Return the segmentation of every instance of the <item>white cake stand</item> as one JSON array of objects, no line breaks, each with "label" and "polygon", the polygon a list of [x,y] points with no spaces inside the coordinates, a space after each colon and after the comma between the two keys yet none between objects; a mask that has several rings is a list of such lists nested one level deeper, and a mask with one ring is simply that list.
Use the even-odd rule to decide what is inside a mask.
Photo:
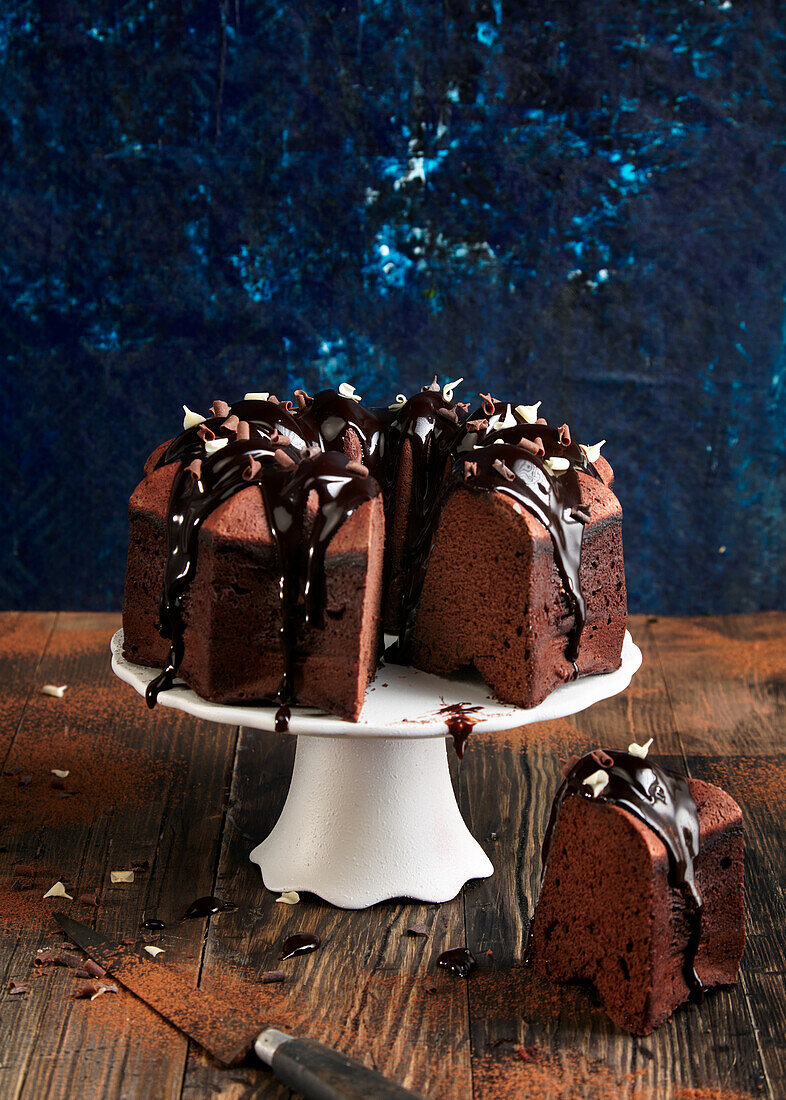
[{"label": "white cake stand", "polygon": [[[308,707],[293,707],[288,731],[298,737],[291,784],[283,810],[271,834],[251,852],[250,859],[259,865],[265,886],[274,891],[307,890],[340,907],[358,909],[398,895],[435,903],[452,899],[469,879],[491,876],[494,868],[462,820],[450,778],[446,745],[448,715],[439,711],[456,702],[483,709],[471,714],[477,729],[496,731],[566,717],[625,690],[641,663],[641,652],[626,631],[620,669],[560,686],[539,706],[526,710],[497,703],[480,677],[463,675],[445,679],[393,664],[379,670],[367,693],[359,721],[350,723]],[[183,685],[161,693],[159,703],[208,720],[273,732],[275,706],[211,704]],[[117,676],[143,695],[157,671],[128,662],[122,657],[123,635],[119,630],[112,639],[112,667]]]}]

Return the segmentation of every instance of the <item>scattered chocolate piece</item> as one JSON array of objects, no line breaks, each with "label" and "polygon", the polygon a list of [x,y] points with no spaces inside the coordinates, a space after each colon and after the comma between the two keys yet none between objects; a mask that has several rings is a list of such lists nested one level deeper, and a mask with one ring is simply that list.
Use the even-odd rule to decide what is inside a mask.
[{"label": "scattered chocolate piece", "polygon": [[284,971],[276,970],[262,972],[259,979],[262,984],[268,984],[278,982],[285,981],[287,976]]},{"label": "scattered chocolate piece", "polygon": [[14,979],[10,979],[8,989],[9,995],[13,995],[26,994],[30,992],[30,988],[27,984],[18,981]]},{"label": "scattered chocolate piece", "polygon": [[466,426],[470,431],[477,432],[485,431],[488,427],[488,419],[475,419],[466,421]]},{"label": "scattered chocolate piece", "polygon": [[296,389],[293,393],[299,407],[303,408],[313,400],[304,389]]},{"label": "scattered chocolate piece", "polygon": [[207,425],[203,424],[197,429],[197,434],[201,440],[205,443],[216,439],[215,434]]},{"label": "scattered chocolate piece", "polygon": [[118,986],[114,983],[108,983],[95,980],[86,982],[76,991],[71,995],[76,999],[86,999],[93,1000],[105,993],[118,993]]},{"label": "scattered chocolate piece", "polygon": [[571,438],[569,426],[565,423],[558,427],[558,437],[561,444],[565,446],[570,446],[571,442]]},{"label": "scattered chocolate piece", "polygon": [[14,873],[17,877],[24,878],[33,878],[37,875],[37,870],[33,865],[21,864],[14,865]]},{"label": "scattered chocolate piece", "polygon": [[291,438],[277,430],[276,430],[270,436],[270,443],[278,447],[286,447],[291,445]]},{"label": "scattered chocolate piece", "polygon": [[96,978],[103,978],[107,972],[102,967],[91,959],[88,958],[84,961],[83,968],[88,974],[90,976]]},{"label": "scattered chocolate piece", "polygon": [[478,472],[478,466],[477,462],[465,461],[464,464],[464,479],[465,481],[472,477],[477,476]]},{"label": "scattered chocolate piece", "polygon": [[83,968],[85,963],[83,958],[67,951],[61,951],[51,957],[50,961],[52,965],[61,966],[73,969]]},{"label": "scattered chocolate piece", "polygon": [[58,881],[43,895],[43,899],[54,898],[65,898],[69,900],[73,900],[73,896],[68,893],[64,884],[62,881]]},{"label": "scattered chocolate piece", "polygon": [[290,468],[295,466],[295,460],[282,449],[275,449],[274,458],[277,463],[284,468]]},{"label": "scattered chocolate piece", "polygon": [[261,468],[261,464],[258,459],[251,455],[249,455],[248,464],[241,474],[242,478],[247,481],[253,481],[257,476]]},{"label": "scattered chocolate piece", "polygon": [[537,444],[533,441],[525,437],[520,439],[517,445],[529,454],[535,456],[542,453]]},{"label": "scattered chocolate piece", "polygon": [[166,928],[166,924],[162,920],[155,918],[150,918],[142,922],[141,928],[152,931],[161,931]]},{"label": "scattered chocolate piece", "polygon": [[89,906],[97,908],[101,906],[101,897],[97,890],[92,893],[85,893],[81,895],[78,900],[78,904],[85,906]]},{"label": "scattered chocolate piece", "polygon": [[236,414],[232,414],[223,421],[222,428],[228,431],[235,433],[239,424],[239,419]]},{"label": "scattered chocolate piece", "polygon": [[59,686],[50,684],[46,684],[41,688],[41,692],[46,695],[58,698],[62,698],[67,690],[67,685],[61,685]]},{"label": "scattered chocolate piece", "polygon": [[20,775],[18,781],[18,786],[29,786],[32,782],[32,775],[26,774],[28,775]]},{"label": "scattered chocolate piece", "polygon": [[48,949],[40,950],[33,960],[34,967],[43,967],[51,964],[54,956],[52,951]]},{"label": "scattered chocolate piece", "polygon": [[150,870],[150,861],[146,858],[139,860],[131,860],[130,865],[135,872],[144,873]]},{"label": "scattered chocolate piece", "polygon": [[516,476],[513,470],[512,470],[500,459],[496,459],[492,464],[493,468],[506,480],[510,482],[514,481]]},{"label": "scattered chocolate piece", "polygon": [[581,757],[575,754],[571,754],[565,761],[561,762],[560,772],[563,778],[567,778],[568,775],[572,770],[576,764],[580,761]]},{"label": "scattered chocolate piece", "polygon": [[115,870],[110,872],[110,882],[113,884],[124,884],[133,883],[135,874],[134,870]]},{"label": "scattered chocolate piece", "polygon": [[467,947],[459,947],[444,952],[437,958],[437,965],[460,977],[467,978],[477,964],[474,955]]},{"label": "scattered chocolate piece", "polygon": [[486,394],[478,393],[483,403],[483,410],[487,417],[495,414],[496,410],[496,405],[494,400],[490,393]]},{"label": "scattered chocolate piece", "polygon": [[282,945],[280,957],[282,961],[297,956],[310,953],[318,949],[321,945],[321,940],[319,936],[309,933],[295,933],[287,938]]},{"label": "scattered chocolate piece", "polygon": [[424,922],[417,922],[406,929],[407,934],[411,936],[424,937],[428,937],[430,933],[428,928]]},{"label": "scattered chocolate piece", "polygon": [[215,400],[211,405],[210,410],[213,416],[223,418],[227,417],[229,415],[230,407],[226,401],[220,400]]},{"label": "scattered chocolate piece", "polygon": [[600,767],[605,768],[613,767],[614,763],[614,759],[606,752],[601,749],[593,751],[589,754],[592,758]]},{"label": "scattered chocolate piece", "polygon": [[250,439],[250,424],[246,421],[239,421],[236,430],[236,436],[237,440],[245,441]]},{"label": "scattered chocolate piece", "polygon": [[190,905],[183,916],[183,920],[204,918],[222,912],[234,911],[237,907],[234,903],[228,902],[211,895],[198,898]]},{"label": "scattered chocolate piece", "polygon": [[59,779],[63,779],[67,778],[70,774],[70,770],[62,769],[51,769],[51,773]]},{"label": "scattered chocolate piece", "polygon": [[202,475],[202,459],[197,458],[190,463],[187,468],[194,480],[200,480]]},{"label": "scattered chocolate piece", "polygon": [[144,951],[151,955],[154,959],[155,958],[166,950],[156,946],[151,945],[144,946]]}]

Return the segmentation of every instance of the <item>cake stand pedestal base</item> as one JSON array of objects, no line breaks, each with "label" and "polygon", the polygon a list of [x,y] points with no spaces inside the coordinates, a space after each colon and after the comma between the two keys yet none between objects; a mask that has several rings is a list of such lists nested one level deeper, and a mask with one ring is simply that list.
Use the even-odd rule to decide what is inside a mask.
[{"label": "cake stand pedestal base", "polygon": [[342,908],[363,908],[387,898],[399,896],[440,903],[455,897],[467,880],[491,876],[493,866],[464,823],[453,792],[444,737],[401,738],[308,736],[299,734],[290,789],[281,815],[271,834],[249,856],[260,868],[264,883],[270,890],[307,890]]}]

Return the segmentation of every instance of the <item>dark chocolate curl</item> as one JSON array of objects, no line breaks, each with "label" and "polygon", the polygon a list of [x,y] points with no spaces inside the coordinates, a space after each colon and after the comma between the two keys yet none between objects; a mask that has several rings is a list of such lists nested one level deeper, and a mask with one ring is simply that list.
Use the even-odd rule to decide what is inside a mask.
[{"label": "dark chocolate curl", "polygon": [[239,422],[239,418],[234,414],[232,414],[223,421],[222,427],[228,431],[236,432]]},{"label": "dark chocolate curl", "polygon": [[496,406],[493,398],[490,393],[484,394],[479,392],[479,396],[483,403],[483,409],[486,416],[492,416],[496,411]]},{"label": "dark chocolate curl", "polygon": [[195,480],[200,480],[202,473],[202,459],[194,459],[187,468]]},{"label": "dark chocolate curl", "polygon": [[293,458],[288,455],[284,450],[279,448],[274,453],[274,460],[280,465],[285,468],[291,468],[295,466],[295,462]]},{"label": "dark chocolate curl", "polygon": [[478,470],[478,462],[466,461],[464,463],[464,479],[465,481],[472,477],[477,476]]},{"label": "dark chocolate curl", "polygon": [[487,419],[474,419],[466,422],[466,426],[470,431],[477,432],[485,431],[488,427],[489,423]]},{"label": "dark chocolate curl", "polygon": [[369,476],[369,469],[360,462],[356,460],[353,460],[347,463],[346,469],[365,477]]},{"label": "dark chocolate curl", "polygon": [[509,482],[515,481],[515,474],[502,460],[498,459],[492,463],[494,469]]},{"label": "dark chocolate curl", "polygon": [[520,439],[517,445],[523,450],[534,456],[544,453],[542,447],[539,449],[538,445],[533,441],[525,437]]},{"label": "dark chocolate curl", "polygon": [[255,457],[250,455],[248,465],[243,471],[241,475],[243,479],[250,482],[256,478],[261,468],[261,464]]},{"label": "dark chocolate curl", "polygon": [[538,435],[533,442],[537,449],[536,454],[543,456],[545,455],[545,447],[542,438]]},{"label": "dark chocolate curl", "polygon": [[601,749],[597,749],[590,753],[590,755],[601,768],[609,768],[613,766],[614,762],[613,758],[608,753]]},{"label": "dark chocolate curl", "polygon": [[300,408],[304,408],[314,400],[309,396],[305,390],[301,389],[296,389],[294,392],[294,396]]},{"label": "dark chocolate curl", "polygon": [[558,430],[559,442],[565,446],[570,446],[571,440],[570,430],[568,424],[566,422],[560,426]]},{"label": "dark chocolate curl", "polygon": [[454,409],[442,408],[438,409],[436,414],[437,416],[450,421],[454,423],[458,423],[458,416]]},{"label": "dark chocolate curl", "polygon": [[224,418],[229,415],[230,407],[226,401],[220,400],[215,400],[211,406],[211,412],[216,417]]},{"label": "dark chocolate curl", "polygon": [[575,754],[571,754],[568,759],[561,763],[560,771],[563,778],[567,778],[568,775],[581,758]]},{"label": "dark chocolate curl", "polygon": [[239,421],[236,430],[236,438],[239,440],[249,440],[250,436],[250,424],[246,421]]},{"label": "dark chocolate curl", "polygon": [[212,429],[211,429],[204,424],[201,424],[197,430],[197,434],[203,442],[211,441],[215,439],[215,434]]},{"label": "dark chocolate curl", "polygon": [[541,425],[547,425],[547,421],[544,417],[540,417],[536,419],[535,423]]}]

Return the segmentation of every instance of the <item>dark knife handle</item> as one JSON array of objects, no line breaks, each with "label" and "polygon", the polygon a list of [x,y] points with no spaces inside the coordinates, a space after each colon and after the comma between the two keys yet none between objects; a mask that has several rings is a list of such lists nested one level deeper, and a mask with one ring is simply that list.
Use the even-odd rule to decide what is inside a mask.
[{"label": "dark knife handle", "polygon": [[262,1034],[256,1045],[257,1051],[281,1081],[310,1100],[414,1100],[422,1100],[416,1094],[387,1079],[375,1071],[337,1051],[313,1040],[294,1038],[275,1032],[280,1038],[270,1054],[262,1049],[265,1045]]}]

